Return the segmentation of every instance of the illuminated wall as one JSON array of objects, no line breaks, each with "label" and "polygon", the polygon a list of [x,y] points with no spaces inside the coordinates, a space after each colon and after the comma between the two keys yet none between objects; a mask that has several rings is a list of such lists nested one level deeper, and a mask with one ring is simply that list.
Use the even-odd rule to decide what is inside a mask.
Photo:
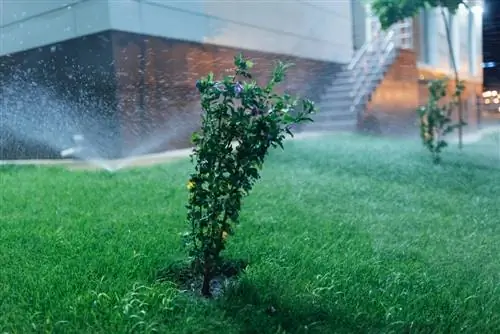
[{"label": "illuminated wall", "polygon": [[[261,1],[165,1],[101,0],[20,2],[0,1],[0,86],[5,82],[16,82],[15,73],[31,73],[28,82],[52,89],[56,99],[74,105],[75,119],[89,109],[93,109],[92,118],[103,118],[109,134],[85,125],[80,126],[85,137],[106,138],[102,156],[121,156],[146,145],[148,150],[159,151],[190,146],[191,132],[199,129],[200,117],[199,95],[195,87],[196,80],[210,72],[219,73],[233,66],[233,57],[241,51],[255,61],[254,76],[260,82],[266,80],[276,60],[294,63],[281,89],[317,100],[334,76],[353,55],[351,9],[350,2],[287,1],[280,4]],[[57,152],[49,148],[29,146],[13,132],[6,149],[0,149],[0,158],[55,157]],[[8,98],[2,94],[1,99],[16,105],[17,100],[14,94]],[[22,112],[24,105],[9,111],[9,116]],[[5,137],[0,116],[0,140]],[[89,105],[89,100],[97,100],[96,105]]]},{"label": "illuminated wall", "polygon": [[[450,28],[451,36],[454,52],[454,57],[460,73],[464,79],[481,82],[482,78],[481,64],[482,60],[482,15],[480,11],[476,10],[471,10],[461,7],[457,14],[450,18],[450,14],[446,13],[446,18]],[[430,9],[421,14],[418,18],[420,27],[419,54],[418,53],[419,66],[432,70],[436,70],[445,73],[451,73],[452,67],[451,59],[446,34],[445,21],[440,9]]]},{"label": "illuminated wall", "polygon": [[347,63],[352,56],[353,44],[351,5],[349,1],[337,1],[289,0],[284,2],[272,1],[200,1],[128,0],[113,1],[93,0],[53,0],[40,2],[10,1],[2,2],[0,13],[0,56],[107,30],[115,30],[195,42],[274,53],[335,62]]}]

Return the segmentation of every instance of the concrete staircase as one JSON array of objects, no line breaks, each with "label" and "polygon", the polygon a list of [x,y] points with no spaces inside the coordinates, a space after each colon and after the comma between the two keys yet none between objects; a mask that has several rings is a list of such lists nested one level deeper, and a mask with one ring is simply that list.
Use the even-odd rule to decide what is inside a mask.
[{"label": "concrete staircase", "polygon": [[395,40],[395,31],[391,29],[387,31],[378,31],[377,38],[372,39],[356,52],[351,62],[338,73],[324,93],[318,104],[320,111],[314,118],[314,122],[307,125],[303,130],[310,131],[316,131],[355,130],[358,125],[358,121],[362,116],[372,95],[383,79],[387,71],[396,59],[399,50]]}]

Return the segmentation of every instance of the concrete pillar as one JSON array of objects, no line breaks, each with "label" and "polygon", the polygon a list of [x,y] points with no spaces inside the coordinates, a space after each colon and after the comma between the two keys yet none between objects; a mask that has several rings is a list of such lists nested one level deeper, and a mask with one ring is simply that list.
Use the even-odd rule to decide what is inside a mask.
[{"label": "concrete pillar", "polygon": [[424,38],[428,56],[428,65],[435,66],[439,63],[439,51],[437,47],[438,39],[438,34],[436,33],[438,28],[438,20],[443,20],[440,14],[437,9],[428,10],[426,17],[427,19],[426,25],[427,27],[427,32]]},{"label": "concrete pillar", "polygon": [[476,62],[477,64],[476,55],[477,44],[476,35],[476,25],[474,21],[474,15],[472,11],[469,11],[468,16],[467,25],[468,23],[468,37],[467,35],[468,43],[468,56],[469,74],[473,76],[476,74]]},{"label": "concrete pillar", "polygon": [[352,18],[353,40],[353,45],[355,51],[361,48],[367,40],[367,27],[368,9],[363,0],[354,0],[351,2],[352,10]]}]

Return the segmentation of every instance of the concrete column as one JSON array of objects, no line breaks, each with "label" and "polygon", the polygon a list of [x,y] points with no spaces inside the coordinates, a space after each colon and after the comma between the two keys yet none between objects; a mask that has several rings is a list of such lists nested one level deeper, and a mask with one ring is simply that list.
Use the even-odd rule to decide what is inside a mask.
[{"label": "concrete column", "polygon": [[427,52],[425,43],[426,39],[426,14],[425,10],[421,10],[418,16],[415,21],[414,28],[414,48],[417,53],[418,61],[425,64],[427,60],[426,53]]},{"label": "concrete column", "polygon": [[437,47],[438,39],[439,35],[437,34],[438,22],[437,20],[442,20],[440,13],[436,9],[428,10],[427,20],[426,24],[427,28],[427,32],[424,38],[425,47],[427,50],[428,57],[427,62],[428,60],[428,65],[435,66],[439,63],[439,51]]},{"label": "concrete column", "polygon": [[372,30],[372,19],[373,21],[371,10],[369,5],[367,4],[363,7],[365,7],[366,16],[365,21],[365,41],[368,41],[373,39]]},{"label": "concrete column", "polygon": [[482,43],[482,13],[473,12],[473,37],[473,45],[471,45],[473,56],[473,73],[475,77],[482,77],[481,63],[483,62]]},{"label": "concrete column", "polygon": [[476,31],[476,25],[474,21],[474,15],[472,11],[469,11],[468,16],[467,25],[468,23],[468,53],[469,73],[472,77],[476,74],[476,67],[477,61],[476,52],[477,48]]},{"label": "concrete column", "polygon": [[367,40],[367,7],[362,0],[354,0],[351,2],[352,10],[352,18],[353,40],[353,45],[355,51],[361,48]]}]

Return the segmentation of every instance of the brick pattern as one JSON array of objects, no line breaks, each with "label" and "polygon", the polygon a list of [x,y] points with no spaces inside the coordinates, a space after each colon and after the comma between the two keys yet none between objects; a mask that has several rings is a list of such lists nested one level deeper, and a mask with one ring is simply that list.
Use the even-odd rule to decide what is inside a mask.
[{"label": "brick pattern", "polygon": [[[0,110],[0,112],[21,113],[18,96],[6,93],[7,84],[19,73],[29,73],[29,81],[33,84],[40,85],[54,92],[56,98],[66,101],[72,107],[67,110],[68,115],[77,119],[84,113],[90,118],[106,125],[104,131],[96,127],[82,126],[84,134],[102,140],[98,144],[104,155],[110,157],[179,148],[189,147],[191,133],[199,128],[201,111],[197,92],[194,87],[196,80],[210,72],[221,74],[227,69],[232,67],[233,57],[240,51],[255,61],[254,78],[261,83],[267,79],[275,61],[280,60],[294,63],[281,90],[308,97],[317,101],[341,66],[337,64],[246,50],[241,50],[114,31],[109,31],[23,52],[0,58],[0,87],[4,105],[19,107]],[[417,134],[415,109],[426,101],[426,84],[419,77],[431,78],[430,74],[417,69],[415,53],[402,49],[397,58],[372,96],[365,114],[365,118],[375,118],[380,124],[384,134]],[[4,123],[0,122],[0,159],[29,158],[49,158],[58,157],[58,151],[42,143],[24,140],[5,128]],[[467,83],[466,93],[467,119],[471,125],[477,115],[474,111],[475,95],[480,94],[482,88],[480,84]],[[49,125],[41,122],[34,125],[41,129]],[[46,107],[39,104],[40,112],[46,112]]]},{"label": "brick pattern", "polygon": [[[20,103],[16,94],[6,95],[4,84],[9,82],[19,73],[30,73],[29,81],[52,90],[56,99],[63,101],[72,107],[66,111],[77,121],[84,112],[92,123],[105,126],[87,126],[80,124],[85,136],[100,141],[96,144],[102,156],[109,157],[180,148],[190,146],[191,133],[199,128],[201,114],[198,95],[195,86],[196,80],[212,71],[218,75],[232,66],[233,58],[240,50],[233,49],[115,31],[108,31],[0,58],[0,80],[1,96],[4,104],[15,105]],[[290,70],[282,89],[310,97],[317,100],[336,72],[340,70],[340,65],[331,63],[245,50],[241,51],[256,62],[255,75],[259,82],[265,81],[276,59],[296,64]],[[0,159],[39,158],[59,158],[59,150],[39,142],[26,141],[10,131],[0,121]],[[20,113],[22,108],[12,108],[1,112]],[[41,129],[48,124],[41,123],[32,125]]]},{"label": "brick pattern", "polygon": [[[129,150],[149,142],[154,142],[155,150],[182,148],[189,146],[191,133],[199,128],[200,116],[199,97],[195,87],[196,80],[210,72],[221,75],[227,70],[233,67],[233,58],[240,50],[167,39],[121,32],[112,32],[114,60],[117,72],[117,88],[118,109],[122,135]],[[281,89],[317,100],[335,72],[340,70],[340,66],[336,64],[245,50],[244,55],[252,59],[256,65],[253,71],[256,81],[263,83],[267,80],[275,61],[279,60],[296,64],[288,72],[287,78]]]},{"label": "brick pattern", "polygon": [[[465,81],[465,89],[462,95],[461,101],[462,101],[463,118],[468,123],[467,130],[473,130],[479,128],[479,111],[477,105],[476,106],[478,96],[481,96],[483,87],[481,83]],[[428,98],[429,94],[427,89],[427,85],[430,80],[444,78],[442,74],[437,73],[427,70],[419,69],[419,105],[424,105]],[[449,78],[448,94],[452,95],[455,89],[455,84],[453,78]],[[453,118],[456,122],[458,119],[458,110],[453,114]],[[450,100],[443,100],[444,104]]]},{"label": "brick pattern", "polygon": [[[383,134],[392,135],[414,136],[418,134],[418,119],[416,111],[418,107],[425,104],[428,98],[427,84],[429,80],[443,77],[441,75],[418,68],[417,64],[416,53],[410,50],[400,50],[399,54],[372,96],[361,123],[366,122],[376,122]],[[463,103],[464,120],[469,124],[468,129],[474,129],[478,124],[478,117],[476,105],[476,96],[482,93],[482,85],[471,82],[466,82],[466,88],[463,94],[462,105]],[[451,79],[449,93],[453,93],[454,85]],[[453,117],[457,119],[457,112]]]},{"label": "brick pattern", "polygon": [[416,67],[416,58],[414,52],[407,50],[400,50],[398,55],[393,63],[388,70],[384,78],[372,95],[365,114],[365,118],[376,118],[381,128],[382,133],[387,134],[410,135],[414,132],[415,116],[415,111],[418,105],[419,88],[418,87],[418,71]]}]

